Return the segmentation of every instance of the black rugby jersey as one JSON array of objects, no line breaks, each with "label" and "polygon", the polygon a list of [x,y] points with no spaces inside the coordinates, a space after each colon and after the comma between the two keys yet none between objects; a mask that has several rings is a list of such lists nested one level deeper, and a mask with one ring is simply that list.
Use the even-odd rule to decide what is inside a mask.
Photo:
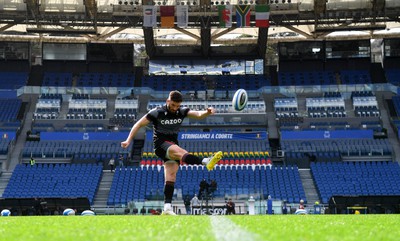
[{"label": "black rugby jersey", "polygon": [[153,140],[155,145],[157,146],[157,141],[170,141],[178,144],[178,134],[182,123],[184,119],[187,115],[190,109],[187,107],[180,107],[176,113],[172,113],[168,112],[166,104],[161,107],[157,107],[151,110],[147,113],[146,117],[153,125]]}]

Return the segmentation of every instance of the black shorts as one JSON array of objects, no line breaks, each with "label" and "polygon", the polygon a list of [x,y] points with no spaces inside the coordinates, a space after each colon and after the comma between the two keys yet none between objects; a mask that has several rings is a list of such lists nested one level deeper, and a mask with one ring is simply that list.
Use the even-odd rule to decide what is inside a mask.
[{"label": "black shorts", "polygon": [[[173,145],[177,145],[176,143],[169,141],[165,141],[157,140],[155,144],[155,154],[159,157],[165,161],[163,162],[169,161],[171,160],[167,156],[167,151],[169,147]],[[172,160],[174,161],[180,162],[180,160]]]}]

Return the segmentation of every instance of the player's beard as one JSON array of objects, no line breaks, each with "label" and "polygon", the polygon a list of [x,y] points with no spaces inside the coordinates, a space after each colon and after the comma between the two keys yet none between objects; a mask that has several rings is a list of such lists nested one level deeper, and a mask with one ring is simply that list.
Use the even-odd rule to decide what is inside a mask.
[{"label": "player's beard", "polygon": [[177,114],[177,111],[173,111],[175,112],[171,111],[169,104],[167,104],[167,111],[172,114]]}]

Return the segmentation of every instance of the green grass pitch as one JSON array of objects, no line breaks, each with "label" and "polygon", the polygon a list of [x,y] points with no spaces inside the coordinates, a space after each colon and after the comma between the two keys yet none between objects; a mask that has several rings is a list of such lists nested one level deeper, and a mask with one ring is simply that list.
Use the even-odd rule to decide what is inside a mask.
[{"label": "green grass pitch", "polygon": [[0,228],[1,240],[18,240],[25,241],[50,240],[54,241],[63,240],[79,241],[94,240],[98,241],[123,240],[155,240],[172,241],[179,240],[190,241],[205,240],[209,241],[214,240],[303,240],[318,241],[322,240],[355,241],[377,241],[400,240],[400,215],[284,215],[226,216],[126,216],[72,216],[0,217]]}]

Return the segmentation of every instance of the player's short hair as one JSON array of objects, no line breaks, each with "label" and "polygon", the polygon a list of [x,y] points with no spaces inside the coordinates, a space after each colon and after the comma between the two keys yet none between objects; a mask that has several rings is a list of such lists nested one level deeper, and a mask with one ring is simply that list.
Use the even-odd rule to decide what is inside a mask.
[{"label": "player's short hair", "polygon": [[179,103],[183,101],[183,97],[181,93],[179,91],[175,90],[173,91],[171,91],[169,95],[169,99],[175,102],[178,102]]}]

